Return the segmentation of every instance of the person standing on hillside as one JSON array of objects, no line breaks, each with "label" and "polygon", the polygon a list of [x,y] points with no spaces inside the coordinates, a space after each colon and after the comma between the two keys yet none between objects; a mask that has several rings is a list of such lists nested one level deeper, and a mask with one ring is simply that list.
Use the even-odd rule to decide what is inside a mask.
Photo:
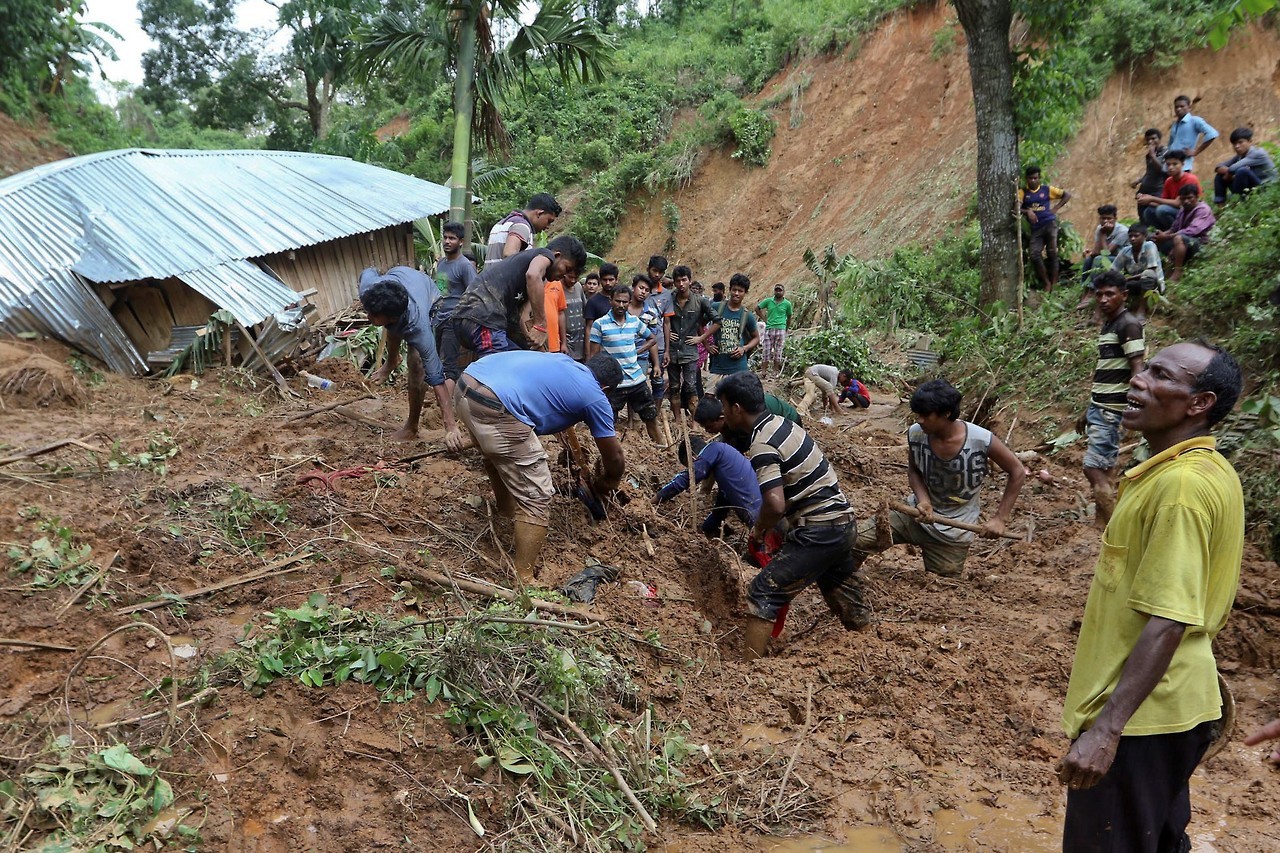
[{"label": "person standing on hillside", "polygon": [[561,354],[516,351],[500,353],[475,361],[465,370],[455,388],[453,402],[483,456],[485,472],[491,482],[498,514],[514,519],[513,565],[521,581],[530,583],[549,527],[553,482],[539,435],[560,434],[585,420],[600,452],[601,472],[591,484],[582,484],[599,500],[616,490],[626,467],[623,452],[615,432],[613,413],[606,394],[622,380],[619,363],[602,353],[582,365]]},{"label": "person standing on hillside", "polygon": [[1130,379],[1142,370],[1145,353],[1143,326],[1126,308],[1128,289],[1123,277],[1118,271],[1108,270],[1098,276],[1095,287],[1095,297],[1103,319],[1098,338],[1098,356],[1093,378],[1090,402],[1085,415],[1087,443],[1083,464],[1085,475],[1091,486],[1096,509],[1095,520],[1101,526],[1105,526],[1113,511],[1115,499],[1113,483],[1121,436],[1121,425]]},{"label": "person standing on hillside", "polygon": [[726,376],[749,370],[749,355],[759,345],[760,336],[755,315],[744,306],[743,302],[750,287],[750,280],[745,274],[736,273],[730,278],[728,299],[720,306],[716,316],[721,326],[708,348],[712,355],[710,361],[710,371],[713,375]]},{"label": "person standing on hillside", "polygon": [[699,383],[698,368],[698,348],[718,331],[720,323],[716,312],[704,297],[691,293],[692,273],[688,266],[678,265],[673,270],[673,291],[672,314],[668,321],[669,342],[668,388],[672,415],[678,423],[682,421],[686,412],[691,413],[692,402],[697,396]]},{"label": "person standing on hillside", "polygon": [[888,542],[883,539],[873,518],[859,524],[856,547],[863,553],[875,553],[897,544],[911,544],[920,548],[925,570],[943,577],[960,578],[975,534],[949,525],[951,520],[977,524],[981,514],[980,493],[992,461],[1008,475],[997,511],[982,527],[983,538],[998,538],[1005,530],[1026,477],[1025,467],[1002,441],[985,428],[959,418],[961,393],[945,380],[937,379],[922,383],[911,396],[910,407],[916,421],[908,430],[908,482],[912,493],[908,500],[917,510],[918,516],[891,509],[888,520],[892,535]]},{"label": "person standing on hillside", "polygon": [[1058,187],[1042,183],[1040,166],[1031,165],[1025,169],[1025,187],[1018,189],[1018,199],[1020,210],[1030,224],[1030,238],[1029,253],[1033,267],[1046,293],[1051,293],[1058,281],[1059,271],[1058,239],[1059,227],[1057,212],[1071,199],[1071,193]]},{"label": "person standing on hillside", "polygon": [[549,193],[538,193],[531,197],[524,210],[512,212],[495,224],[489,233],[484,261],[486,267],[524,251],[532,246],[534,235],[544,231],[562,214],[562,208]]},{"label": "person standing on hillside", "polygon": [[466,230],[461,222],[447,222],[442,229],[442,247],[445,255],[437,262],[435,270],[435,281],[441,297],[431,310],[431,324],[446,379],[446,393],[451,397],[454,384],[460,375],[459,360],[459,344],[455,328],[450,319],[457,304],[478,275],[474,264],[461,253]]},{"label": "person standing on hillside", "polygon": [[793,305],[785,296],[785,285],[777,284],[774,289],[773,296],[760,301],[756,310],[758,319],[766,324],[762,339],[762,374],[766,379],[772,365],[776,376],[781,376],[783,365],[783,356],[787,330],[793,311]]},{"label": "person standing on hillside", "polygon": [[1202,118],[1191,114],[1192,100],[1186,95],[1179,95],[1174,99],[1173,106],[1175,118],[1171,125],[1168,140],[1168,149],[1180,149],[1186,153],[1185,169],[1189,172],[1194,170],[1194,159],[1218,138],[1219,133]]},{"label": "person standing on hillside", "polygon": [[[577,276],[586,263],[586,253],[581,241],[565,234],[552,240],[545,249],[534,249],[519,254],[499,264],[488,264],[454,309],[453,320],[460,343],[474,352],[477,359],[493,353],[520,349],[545,349],[547,334],[544,291],[546,280],[562,280],[567,275]],[[520,317],[526,302],[531,310],[532,328],[526,332]]]},{"label": "person standing on hillside", "polygon": [[1217,449],[1210,430],[1232,410],[1243,386],[1239,365],[1228,353],[1204,341],[1178,343],[1159,352],[1130,382],[1122,425],[1145,436],[1152,456],[1122,475],[1116,509],[1106,528],[1080,626],[1078,643],[1063,707],[1063,729],[1073,743],[1057,767],[1058,778],[1068,788],[1062,847],[1066,851],[1187,851],[1192,847],[1185,831],[1191,816],[1188,780],[1221,727],[1222,703],[1212,643],[1230,615],[1239,581],[1244,534],[1244,508],[1240,478]]},{"label": "person standing on hillside", "polygon": [[[1148,128],[1144,135],[1145,152],[1144,157],[1144,174],[1130,184],[1136,192],[1135,197],[1146,195],[1156,195],[1162,192],[1165,180],[1167,176],[1164,160],[1167,149],[1161,142],[1162,136],[1157,128]],[[1139,200],[1137,206],[1137,220],[1146,224],[1146,209],[1150,204]]]},{"label": "person standing on hillside", "polygon": [[760,544],[785,516],[789,527],[781,547],[750,584],[743,652],[745,660],[763,657],[779,610],[808,586],[816,582],[828,606],[847,630],[861,630],[871,625],[870,613],[865,603],[859,566],[853,547],[855,531],[855,515],[841,489],[836,474],[817,445],[801,427],[766,410],[760,378],[749,372],[738,372],[721,381],[716,390],[728,428],[750,436],[746,454],[757,477],[763,501],[750,540]]},{"label": "person standing on hillside", "polygon": [[401,342],[408,344],[407,392],[408,400],[408,416],[403,427],[390,436],[395,441],[415,441],[425,394],[424,381],[432,387],[441,410],[446,445],[453,450],[461,449],[461,435],[454,418],[454,411],[446,385],[446,378],[430,323],[431,310],[440,295],[437,287],[424,273],[407,266],[393,266],[383,274],[371,267],[362,271],[359,281],[358,296],[371,324],[384,327],[386,339],[386,362],[368,378],[375,385],[385,383],[399,365]]}]

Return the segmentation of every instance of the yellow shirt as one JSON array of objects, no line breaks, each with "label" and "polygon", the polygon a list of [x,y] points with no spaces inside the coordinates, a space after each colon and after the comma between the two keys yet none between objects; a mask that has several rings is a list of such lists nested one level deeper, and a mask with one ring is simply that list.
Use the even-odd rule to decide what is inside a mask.
[{"label": "yellow shirt", "polygon": [[1125,726],[1125,736],[1182,732],[1222,715],[1211,640],[1226,623],[1238,587],[1244,530],[1242,485],[1230,464],[1216,451],[1213,437],[1197,437],[1180,443],[1125,473],[1120,482],[1119,500],[1105,532],[1086,606],[1064,706],[1063,723],[1066,734],[1074,739],[1096,719],[1118,683],[1123,666],[1151,615],[1163,617],[1188,626],[1165,674]]}]

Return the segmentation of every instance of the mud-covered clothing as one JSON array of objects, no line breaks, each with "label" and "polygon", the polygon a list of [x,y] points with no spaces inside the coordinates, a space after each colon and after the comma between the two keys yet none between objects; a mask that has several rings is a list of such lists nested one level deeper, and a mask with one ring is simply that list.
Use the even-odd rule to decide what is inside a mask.
[{"label": "mud-covered clothing", "polygon": [[787,604],[809,585],[816,583],[827,605],[847,629],[856,630],[871,622],[862,587],[861,558],[853,549],[855,530],[851,522],[827,526],[793,527],[787,532],[782,545],[769,564],[754,577],[748,588],[748,611],[757,618],[774,620],[782,606]]},{"label": "mud-covered clothing", "polygon": [[785,515],[792,528],[852,523],[853,512],[841,489],[835,472],[814,440],[796,423],[765,411],[758,416],[753,426],[748,456],[758,479],[761,493],[782,486],[785,500]]},{"label": "mud-covered clothing", "polygon": [[562,354],[526,351],[495,354],[472,363],[463,374],[488,387],[512,416],[531,427],[539,435],[558,434],[574,424],[585,421],[593,437],[598,439],[615,436],[613,412],[605,393],[589,369]]},{"label": "mud-covered clothing", "polygon": [[1221,727],[1215,720],[1184,732],[1136,737],[1121,737],[1112,766],[1098,784],[1088,789],[1068,788],[1062,850],[1067,851],[1104,851],[1111,853],[1190,851],[1191,845],[1185,831],[1191,817],[1189,779]]},{"label": "mud-covered clothing", "polygon": [[1122,310],[1116,317],[1102,325],[1098,339],[1098,355],[1092,384],[1091,399],[1092,405],[1120,413],[1126,406],[1126,399],[1132,374],[1130,359],[1145,354],[1145,344],[1142,324],[1126,310]]},{"label": "mud-covered clothing", "polygon": [[1212,642],[1229,617],[1239,581],[1244,529],[1243,497],[1239,478],[1208,435],[1180,442],[1121,475],[1116,508],[1105,532],[1088,597],[1064,705],[1063,728],[1072,740],[1095,722],[1119,682],[1124,667],[1150,617],[1158,616],[1187,626],[1164,675],[1125,725],[1124,736],[1139,736],[1184,732],[1222,715]]},{"label": "mud-covered clothing", "polygon": [[530,264],[539,257],[554,261],[553,253],[543,248],[519,253],[500,264],[486,267],[458,302],[453,313],[455,321],[464,320],[484,328],[505,331],[508,338],[522,349],[529,349],[530,343],[520,321],[520,313],[529,296],[526,278]]},{"label": "mud-covered clothing", "polygon": [[[695,458],[693,469],[696,483],[700,483],[709,477],[713,477],[723,501],[722,505],[727,509],[732,508],[744,511],[752,524],[758,516],[761,503],[761,494],[759,484],[750,462],[743,454],[723,442],[709,442]],[[689,476],[687,470],[680,472],[658,492],[659,503],[671,500],[689,487]]]},{"label": "mud-covered clothing", "polygon": [[433,387],[445,384],[444,367],[439,354],[431,323],[431,311],[439,297],[439,293],[433,281],[420,271],[406,266],[396,266],[388,269],[385,274],[379,274],[375,268],[366,268],[360,275],[358,293],[362,297],[376,284],[384,280],[399,283],[407,292],[409,299],[405,314],[394,323],[385,327],[387,335],[401,338],[420,358],[423,365],[426,382]]},{"label": "mud-covered clothing", "polygon": [[[988,455],[993,437],[989,430],[965,421],[966,435],[959,451],[949,459],[941,459],[932,450],[930,438],[917,423],[908,429],[908,446],[911,462],[922,477],[936,518],[960,521],[972,524],[978,523],[981,511],[979,499],[983,483],[989,471]],[[920,525],[924,531],[943,544],[969,544],[974,539],[974,533],[940,523]],[[909,505],[915,505],[915,495],[908,497]]]},{"label": "mud-covered clothing", "polygon": [[864,557],[898,544],[911,544],[920,548],[924,567],[929,572],[945,577],[960,577],[970,549],[969,543],[955,545],[942,543],[925,528],[916,518],[895,510],[889,512],[890,540],[882,541],[876,527],[876,518],[861,519],[857,525],[856,549]]},{"label": "mud-covered clothing", "polygon": [[522,211],[513,211],[493,226],[488,237],[484,261],[486,270],[490,265],[504,261],[503,253],[508,237],[514,234],[522,241],[521,252],[532,246],[533,232],[531,223]]}]

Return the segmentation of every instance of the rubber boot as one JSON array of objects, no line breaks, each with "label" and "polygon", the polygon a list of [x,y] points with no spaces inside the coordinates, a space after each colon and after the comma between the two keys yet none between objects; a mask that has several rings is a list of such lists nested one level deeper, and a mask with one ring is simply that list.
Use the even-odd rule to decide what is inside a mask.
[{"label": "rubber boot", "polygon": [[765,657],[766,648],[772,632],[774,623],[772,620],[767,620],[754,617],[748,617],[744,629],[744,636],[743,658],[750,661]]},{"label": "rubber boot", "polygon": [[514,552],[513,563],[516,571],[523,583],[531,583],[534,579],[534,569],[547,534],[547,527],[525,521],[515,520],[513,526]]}]

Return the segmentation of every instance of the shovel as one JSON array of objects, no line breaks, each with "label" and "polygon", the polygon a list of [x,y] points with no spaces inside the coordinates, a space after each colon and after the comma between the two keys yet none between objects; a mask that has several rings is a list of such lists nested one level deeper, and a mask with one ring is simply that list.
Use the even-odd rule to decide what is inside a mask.
[{"label": "shovel", "polygon": [[[944,525],[979,534],[983,531],[981,526],[960,521],[934,516],[936,520]],[[1004,531],[999,537],[1017,541],[1031,542],[1033,533],[1030,525],[1024,533],[1017,533],[1010,531]],[[915,518],[920,518],[921,514],[916,508],[900,502],[890,502],[889,508]]]}]

